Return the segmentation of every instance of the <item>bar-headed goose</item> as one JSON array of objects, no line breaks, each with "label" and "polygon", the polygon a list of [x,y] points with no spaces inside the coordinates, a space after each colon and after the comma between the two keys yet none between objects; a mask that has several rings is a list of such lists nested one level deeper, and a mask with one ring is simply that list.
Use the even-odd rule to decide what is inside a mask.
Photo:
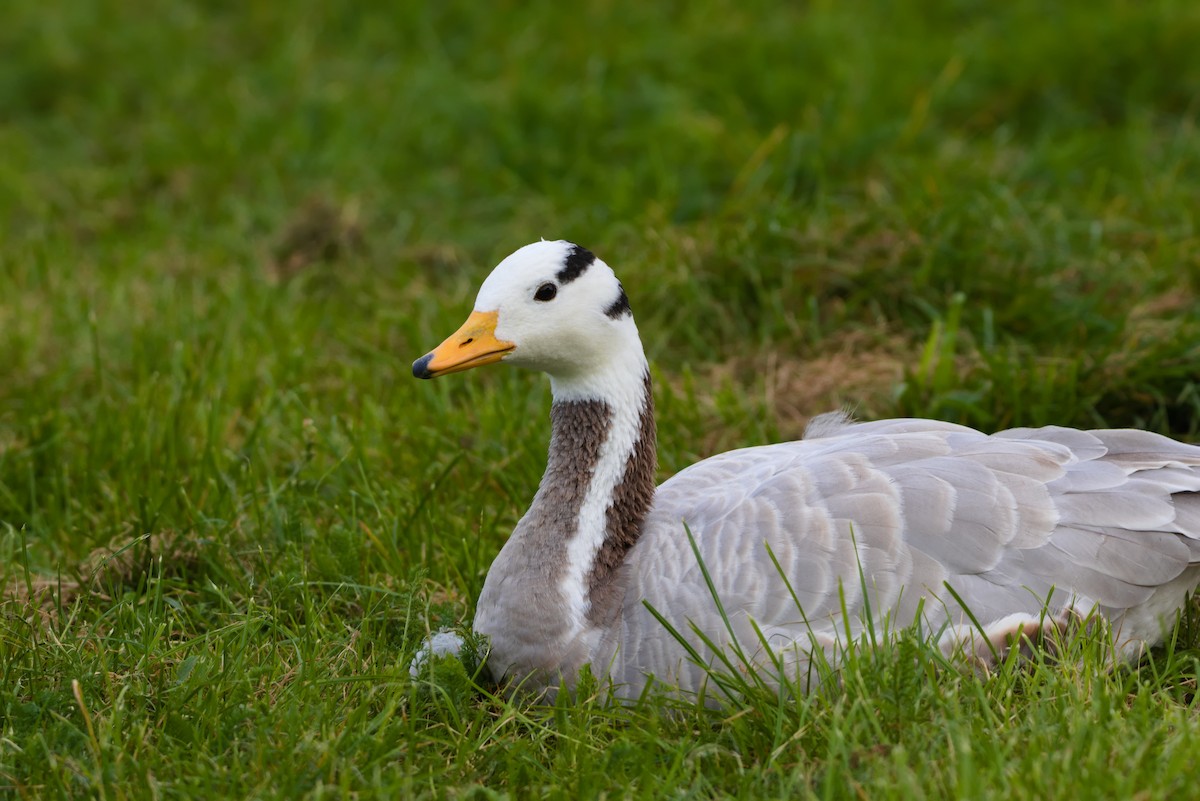
[{"label": "bar-headed goose", "polygon": [[[564,241],[528,244],[501,262],[485,281],[465,325],[413,365],[414,376],[430,378],[500,361],[548,373],[553,397],[548,465],[532,503],[491,567],[478,602],[473,628],[491,639],[490,672],[532,690],[570,686],[583,665],[612,682],[619,696],[637,696],[651,675],[688,693],[700,689],[706,675],[648,608],[655,608],[677,631],[691,635],[694,627],[721,645],[733,640],[769,674],[780,664],[798,674],[817,647],[831,652],[848,636],[915,623],[979,654],[1096,612],[1111,622],[1123,655],[1159,641],[1200,578],[1200,448],[1137,430],[1011,429],[990,436],[956,424],[916,419],[856,423],[827,415],[801,441],[735,450],[696,463],[655,488],[656,442],[650,375],[628,299],[612,270],[586,249]],[[702,572],[698,552],[729,620],[726,625]]]}]

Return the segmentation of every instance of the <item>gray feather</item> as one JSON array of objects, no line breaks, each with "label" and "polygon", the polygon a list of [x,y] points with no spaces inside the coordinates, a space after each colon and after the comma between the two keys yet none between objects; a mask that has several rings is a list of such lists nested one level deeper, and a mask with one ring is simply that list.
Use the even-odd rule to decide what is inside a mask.
[{"label": "gray feather", "polygon": [[[900,420],[850,424],[840,417],[805,441],[730,452],[688,468],[661,486],[631,573],[623,642],[638,642],[636,662],[675,653],[676,665],[686,661],[670,642],[649,635],[659,624],[634,608],[645,597],[683,628],[684,617],[707,632],[721,629],[708,589],[696,590],[698,576],[679,567],[694,562],[678,522],[686,519],[738,636],[752,636],[754,620],[774,644],[834,643],[867,625],[907,626],[921,608],[925,627],[965,624],[968,618],[944,585],[953,587],[974,616],[985,624],[1018,612],[1037,616],[1049,601],[1053,607],[1096,605],[1114,619],[1152,602],[1156,592],[1200,560],[1200,449],[1141,432],[1086,432],[1056,427],[1009,430],[990,437],[960,426],[932,421]],[[703,680],[681,668],[687,681]],[[852,620],[840,620],[843,603]],[[869,606],[875,622],[862,620]]]}]

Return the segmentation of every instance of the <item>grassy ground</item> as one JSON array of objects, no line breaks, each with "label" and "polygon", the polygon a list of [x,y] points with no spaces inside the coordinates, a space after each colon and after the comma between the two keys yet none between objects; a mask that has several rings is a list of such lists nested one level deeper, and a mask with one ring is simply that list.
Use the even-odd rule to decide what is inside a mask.
[{"label": "grassy ground", "polygon": [[917,640],[852,659],[839,692],[786,703],[759,696],[722,715],[652,703],[614,712],[587,696],[546,709],[489,697],[452,672],[437,691],[410,682],[406,664],[430,628],[467,617],[490,560],[533,493],[545,456],[547,392],[541,380],[502,369],[428,384],[410,379],[409,363],[456,327],[493,262],[537,236],[570,238],[597,250],[623,277],[656,371],[663,476],[713,451],[796,436],[808,415],[851,402],[861,416],[928,415],[989,428],[1047,423],[1144,427],[1200,439],[1200,100],[1200,6],[1189,2],[850,2],[522,3],[484,13],[478,4],[184,3],[161,0],[52,4],[11,0],[0,35],[0,798],[387,798],[400,796],[1010,798],[1163,797],[1193,792],[1200,741],[1195,684],[1200,667],[1200,627],[1185,620],[1171,645],[1129,669],[1103,671],[1095,642],[1081,642],[1078,665],[1007,667],[989,679],[942,669]]}]

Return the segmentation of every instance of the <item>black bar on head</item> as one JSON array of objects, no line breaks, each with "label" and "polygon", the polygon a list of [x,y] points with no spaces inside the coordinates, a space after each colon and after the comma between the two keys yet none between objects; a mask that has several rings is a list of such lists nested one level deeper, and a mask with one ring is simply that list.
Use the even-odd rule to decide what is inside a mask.
[{"label": "black bar on head", "polygon": [[556,277],[561,284],[567,284],[580,277],[595,260],[594,254],[585,248],[572,244],[565,259],[563,268],[557,272]]},{"label": "black bar on head", "polygon": [[606,316],[615,320],[627,314],[632,314],[627,294],[623,288],[619,283],[620,291],[618,298],[605,310]]}]

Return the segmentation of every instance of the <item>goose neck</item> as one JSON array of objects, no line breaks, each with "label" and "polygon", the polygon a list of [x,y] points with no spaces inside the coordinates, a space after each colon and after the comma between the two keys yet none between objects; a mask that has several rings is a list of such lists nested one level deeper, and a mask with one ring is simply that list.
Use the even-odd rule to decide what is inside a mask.
[{"label": "goose neck", "polygon": [[607,398],[579,399],[556,395],[551,414],[553,428],[550,456],[541,489],[556,485],[561,490],[547,494],[547,502],[554,496],[563,499],[562,487],[577,486],[578,494],[574,499],[573,519],[566,527],[566,567],[558,584],[574,619],[587,628],[604,625],[618,612],[621,600],[620,568],[639,535],[655,491],[656,446],[652,396],[648,369],[643,365],[634,390],[609,394]]},{"label": "goose neck", "polygon": [[[555,684],[554,675],[570,676],[600,652],[600,645],[619,617],[624,599],[624,575],[621,569],[639,537],[655,493],[655,430],[649,373],[643,360],[632,381],[605,383],[622,391],[586,396],[556,391],[551,411],[552,433],[547,466],[534,500],[489,571],[476,609],[475,630],[492,638],[490,662],[495,678],[536,676],[534,685]],[[603,672],[608,667],[602,658],[594,667]]]}]

